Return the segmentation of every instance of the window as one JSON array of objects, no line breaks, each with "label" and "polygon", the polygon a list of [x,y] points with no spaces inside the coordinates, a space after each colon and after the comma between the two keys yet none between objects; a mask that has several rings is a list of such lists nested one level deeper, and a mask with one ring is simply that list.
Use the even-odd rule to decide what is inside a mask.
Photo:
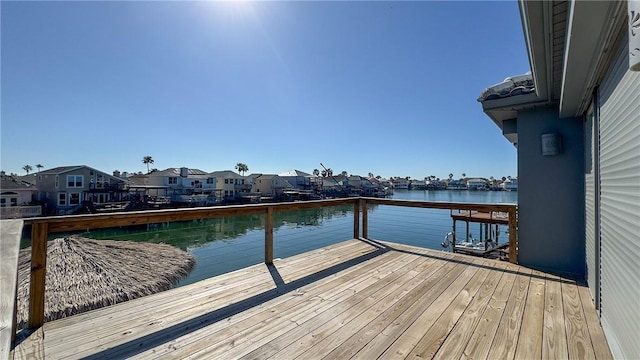
[{"label": "window", "polygon": [[207,178],[206,183],[209,184],[213,184],[215,183],[214,179],[216,178]]},{"label": "window", "polygon": [[241,182],[244,186],[245,183],[245,180],[243,179],[242,178]]},{"label": "window", "polygon": [[229,183],[229,179],[226,179],[225,177],[225,184],[228,184]]},{"label": "window", "polygon": [[55,188],[58,188],[59,186],[59,177],[57,174],[55,177]]},{"label": "window", "polygon": [[79,205],[80,203],[80,193],[70,193],[69,196],[69,205]]},{"label": "window", "polygon": [[67,178],[67,187],[70,188],[79,188],[83,187],[83,176],[81,175],[68,175]]},{"label": "window", "polygon": [[67,194],[65,193],[58,193],[58,206],[67,206]]},{"label": "window", "polygon": [[5,207],[6,205],[6,200],[5,198],[1,198],[0,201],[0,207]]},{"label": "window", "polygon": [[169,185],[173,185],[177,184],[177,177],[169,177],[168,179],[168,183]]}]

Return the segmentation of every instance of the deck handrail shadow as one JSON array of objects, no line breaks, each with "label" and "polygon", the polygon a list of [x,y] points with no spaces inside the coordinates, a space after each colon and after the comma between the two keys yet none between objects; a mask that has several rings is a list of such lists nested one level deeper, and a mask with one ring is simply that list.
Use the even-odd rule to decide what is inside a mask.
[{"label": "deck handrail shadow", "polygon": [[276,263],[267,265],[269,271],[277,288],[260,293],[226,306],[184,321],[177,324],[99,352],[86,357],[83,359],[114,359],[130,357],[213,324],[224,319],[260,305],[266,302],[322,279],[375,258],[391,251],[390,247],[380,244],[374,245],[365,240],[360,240],[376,248],[373,251],[345,261],[295,280],[286,284],[277,269]]}]

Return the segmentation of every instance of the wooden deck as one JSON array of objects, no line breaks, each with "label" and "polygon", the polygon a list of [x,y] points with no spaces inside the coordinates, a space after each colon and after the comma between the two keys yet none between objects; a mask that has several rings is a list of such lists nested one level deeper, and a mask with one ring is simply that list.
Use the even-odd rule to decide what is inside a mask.
[{"label": "wooden deck", "polygon": [[587,289],[573,282],[504,262],[387,243],[353,240],[274,262],[273,266],[257,265],[176,289],[48,323],[17,346],[14,351],[15,359],[102,358],[106,359],[127,358],[288,359],[403,358],[544,359],[549,358],[610,359],[611,355]]}]

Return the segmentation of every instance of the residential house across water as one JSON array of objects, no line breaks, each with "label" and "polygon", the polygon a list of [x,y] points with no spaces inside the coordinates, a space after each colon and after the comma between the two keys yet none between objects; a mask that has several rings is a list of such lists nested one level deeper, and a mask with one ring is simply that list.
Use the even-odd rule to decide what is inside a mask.
[{"label": "residential house across water", "polygon": [[251,192],[251,187],[246,176],[243,176],[230,170],[225,170],[221,171],[215,171],[207,175],[216,179],[216,192],[222,197],[225,202],[235,202],[247,195]]},{"label": "residential house across water", "polygon": [[471,190],[489,190],[489,187],[487,186],[487,182],[485,179],[479,178],[471,178],[466,180],[466,184],[468,189]]},{"label": "residential house across water", "polygon": [[[168,198],[171,204],[177,206],[199,206],[216,204],[221,198],[216,194],[217,178],[202,170],[182,167],[180,168],[170,168],[160,171],[155,171],[145,175],[147,179],[146,183],[149,187],[149,190],[165,188],[166,190],[165,199]],[[149,201],[161,201],[161,198],[152,199]]]},{"label": "residential house across water", "polygon": [[[42,208],[39,204],[35,204],[34,201],[37,197],[38,188],[31,182],[22,180],[22,178],[14,175],[5,175],[3,172],[0,176],[1,180],[0,207],[0,218],[4,219],[13,218],[21,218],[38,216],[42,214]],[[25,178],[33,179],[35,175],[29,175]]]},{"label": "residential house across water", "polygon": [[33,178],[38,189],[37,200],[43,204],[45,214],[54,214],[61,215],[74,213],[82,209],[83,204],[93,204],[98,206],[126,200],[129,191],[125,189],[125,180],[84,165],[77,166],[62,166],[36,173]]},{"label": "residential house across water", "polygon": [[260,201],[258,202],[267,201],[276,201],[283,198],[286,190],[291,190],[295,189],[288,181],[276,174],[252,174],[248,176],[248,182],[251,186],[251,190],[250,193]]},{"label": "residential house across water", "polygon": [[298,170],[290,170],[278,174],[279,177],[287,181],[291,185],[296,188],[300,190],[310,190],[315,191],[320,187],[321,183],[320,177],[315,175],[311,174]]},{"label": "residential house across water", "polygon": [[509,191],[517,191],[518,189],[518,179],[516,178],[508,178],[510,179],[506,179],[501,185],[502,190]]}]

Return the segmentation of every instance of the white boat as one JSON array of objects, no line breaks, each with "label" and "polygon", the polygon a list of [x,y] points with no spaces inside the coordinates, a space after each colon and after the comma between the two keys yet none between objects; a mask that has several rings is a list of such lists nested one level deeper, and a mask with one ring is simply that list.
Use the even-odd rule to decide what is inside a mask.
[{"label": "white boat", "polygon": [[491,239],[487,240],[481,240],[475,239],[471,234],[468,241],[455,241],[454,243],[455,236],[452,232],[448,232],[445,236],[441,246],[445,248],[453,247],[453,252],[460,250],[464,251],[467,250],[475,251],[479,251],[483,252],[492,250],[498,246],[495,241]]}]

